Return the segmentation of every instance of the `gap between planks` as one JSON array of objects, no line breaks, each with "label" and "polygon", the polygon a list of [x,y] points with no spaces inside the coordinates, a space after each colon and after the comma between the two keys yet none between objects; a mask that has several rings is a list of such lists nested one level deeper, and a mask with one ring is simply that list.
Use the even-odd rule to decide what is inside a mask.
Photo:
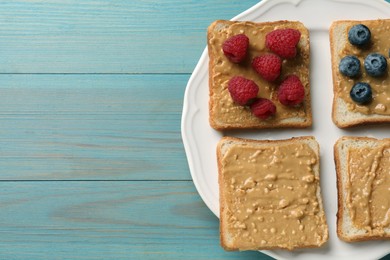
[{"label": "gap between planks", "polygon": [[0,182],[194,182],[190,179],[152,179],[139,179],[131,180],[127,179],[111,180],[91,180],[87,179],[67,180],[50,180],[44,179],[40,180],[32,179],[30,180],[27,179],[23,180],[0,180]]},{"label": "gap between planks", "polygon": [[94,73],[43,73],[1,73],[0,71],[0,75],[147,75],[145,76],[150,75],[150,76],[157,75],[155,76],[162,75],[160,76],[169,75],[190,75],[193,73],[184,73],[178,72],[180,73],[169,73],[171,72],[165,73],[147,73],[149,72],[143,73],[130,73],[132,72],[126,73],[114,73],[116,72],[110,73],[98,73],[100,72]]}]

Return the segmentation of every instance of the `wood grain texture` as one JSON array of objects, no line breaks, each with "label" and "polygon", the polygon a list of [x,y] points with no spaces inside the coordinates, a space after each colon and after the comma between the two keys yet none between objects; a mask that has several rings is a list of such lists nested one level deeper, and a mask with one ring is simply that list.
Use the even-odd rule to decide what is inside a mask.
[{"label": "wood grain texture", "polygon": [[206,28],[215,19],[229,19],[258,2],[254,0],[241,1],[207,0],[195,1],[109,0],[14,0],[0,2],[0,242],[0,259],[228,259],[272,259],[258,252],[225,252],[219,245],[218,220],[203,203],[192,183],[180,135],[182,103],[186,83],[206,44]]},{"label": "wood grain texture", "polygon": [[0,180],[154,180],[189,180],[190,176],[180,134],[181,113],[184,90],[188,75],[0,75],[0,168],[5,170],[0,172]]},{"label": "wood grain texture", "polygon": [[188,181],[162,182],[139,181],[135,182],[120,181],[108,182],[75,181],[23,182],[0,182],[1,209],[0,214],[0,259],[163,259],[271,259],[257,252],[237,253],[225,252],[219,245],[218,220],[200,200],[192,183]]},{"label": "wood grain texture", "polygon": [[0,56],[2,61],[0,65],[0,73],[188,73],[192,71],[206,43],[206,28],[215,19],[229,19],[258,2],[255,0],[227,2],[223,0],[182,1],[176,0],[165,1],[97,0],[87,0],[83,1],[73,0],[60,1],[46,0],[33,1],[29,0],[15,0],[0,3]]}]

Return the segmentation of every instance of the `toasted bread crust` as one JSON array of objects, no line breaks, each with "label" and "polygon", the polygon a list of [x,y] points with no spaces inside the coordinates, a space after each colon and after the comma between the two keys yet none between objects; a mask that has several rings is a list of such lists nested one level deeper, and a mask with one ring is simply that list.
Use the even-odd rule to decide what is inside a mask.
[{"label": "toasted bread crust", "polygon": [[[222,142],[217,143],[217,150],[216,148],[217,154],[218,175],[218,179],[219,187],[224,184],[221,182],[223,181],[222,176],[222,165],[221,161],[222,155],[221,148]],[[236,248],[232,248],[232,246],[228,246],[227,239],[225,236],[225,232],[223,232],[223,225],[221,224],[220,227],[220,243],[221,245],[225,250],[230,251],[239,250]],[[220,223],[224,223],[225,223],[224,213],[225,209],[225,203],[220,203],[225,201],[225,197],[223,191],[222,193],[222,189],[219,189],[220,212],[219,217],[220,215]]]},{"label": "toasted bread crust", "polygon": [[348,241],[346,237],[345,238],[341,230],[342,221],[342,217],[344,212],[343,208],[342,203],[344,199],[343,192],[343,184],[341,180],[341,173],[340,156],[338,148],[338,146],[342,140],[341,138],[335,143],[334,148],[334,159],[336,171],[337,192],[338,192],[337,200],[338,202],[337,221],[337,234],[339,238],[345,241]]},{"label": "toasted bread crust", "polygon": [[[223,174],[222,158],[223,158],[222,146],[226,144],[226,142],[234,142],[250,144],[258,144],[265,145],[270,144],[279,145],[288,144],[294,142],[303,142],[301,141],[310,142],[315,141],[319,151],[319,145],[313,136],[293,137],[289,139],[277,140],[257,140],[225,136],[221,138],[221,139],[217,145],[217,150],[218,178],[218,182],[220,187],[222,186],[224,181]],[[225,205],[226,198],[224,192],[219,188],[220,214],[220,241],[221,245],[225,250],[230,251],[236,251],[241,249],[237,246],[228,242],[225,229],[226,228],[225,211],[226,210]],[[328,239],[328,234],[321,245],[302,245],[299,247],[293,249],[281,246],[258,246],[258,248],[252,250],[266,250],[283,249],[291,251],[300,248],[317,248],[322,245],[326,243]],[[320,187],[318,187],[317,195],[319,202],[320,210],[324,213]],[[324,214],[324,218],[326,222],[326,217]]]},{"label": "toasted bread crust", "polygon": [[[329,37],[331,49],[332,78],[333,80],[333,90],[334,96],[332,106],[332,119],[335,125],[340,128],[349,128],[361,125],[380,124],[385,124],[390,123],[390,115],[383,115],[375,114],[369,115],[363,114],[359,112],[348,112],[349,116],[353,114],[358,116],[358,118],[352,118],[346,122],[342,121],[340,116],[338,114],[342,108],[340,108],[340,103],[344,102],[338,94],[337,83],[340,79],[338,68],[340,60],[338,57],[338,51],[339,51],[336,47],[340,36],[335,32],[340,26],[344,26],[352,24],[363,23],[368,21],[373,22],[368,20],[339,20],[332,23],[329,30]],[[347,34],[346,30],[344,33]]]},{"label": "toasted bread crust", "polygon": [[361,141],[376,142],[381,141],[375,138],[365,137],[355,137],[343,136],[337,140],[337,141],[334,145],[334,159],[336,171],[336,176],[338,196],[337,197],[338,204],[337,219],[337,234],[340,239],[346,242],[355,242],[373,240],[386,240],[390,239],[390,233],[386,233],[382,236],[376,235],[359,235],[349,236],[343,232],[343,226],[346,220],[344,218],[345,214],[344,209],[344,203],[346,199],[344,196],[345,185],[342,179],[342,174],[341,163],[342,165],[340,150],[340,146],[344,144],[347,141],[354,141],[358,142]]},{"label": "toasted bread crust", "polygon": [[301,54],[307,62],[307,77],[309,77],[309,57],[310,53],[309,32],[307,28],[302,23],[294,21],[279,21],[258,23],[246,21],[235,21],[217,20],[210,25],[207,32],[209,61],[209,123],[211,127],[217,130],[246,129],[280,128],[304,128],[312,125],[312,117],[311,104],[310,85],[309,81],[305,86],[305,99],[302,108],[305,112],[304,118],[295,118],[291,115],[291,120],[283,120],[279,121],[275,120],[244,120],[241,114],[237,114],[237,118],[243,119],[235,123],[219,122],[214,114],[214,110],[219,109],[217,103],[221,101],[217,98],[212,98],[216,95],[214,91],[217,87],[213,80],[216,55],[212,50],[212,46],[209,42],[209,40],[215,33],[215,28],[218,26],[229,26],[236,23],[239,23],[258,26],[258,27],[265,26],[272,26],[277,27],[288,24],[290,29],[291,28],[299,29],[307,41],[307,42]]}]

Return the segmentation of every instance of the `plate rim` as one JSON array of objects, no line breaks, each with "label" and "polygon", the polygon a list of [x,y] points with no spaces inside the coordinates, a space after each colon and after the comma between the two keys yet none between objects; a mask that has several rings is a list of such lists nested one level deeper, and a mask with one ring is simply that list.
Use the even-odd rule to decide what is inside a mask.
[{"label": "plate rim", "polygon": [[[186,130],[188,117],[189,106],[189,102],[186,102],[189,98],[191,87],[197,78],[199,73],[203,68],[202,66],[204,62],[207,62],[208,54],[207,43],[206,46],[203,50],[201,55],[186,85],[184,95],[181,122],[181,135],[192,179],[198,193],[211,212],[219,218],[219,211],[215,212],[213,208],[214,203],[205,195],[202,188],[200,188],[200,181],[195,173],[195,165],[193,151],[195,147],[190,145],[189,136]],[[283,0],[279,1],[261,0],[261,1],[230,19],[232,21],[236,21],[241,19],[262,8],[268,4],[270,4],[269,8],[282,3],[289,3],[296,6],[303,2],[309,0]],[[390,8],[390,2],[383,0],[373,0],[369,1],[361,0],[326,0],[332,2],[345,3],[352,4],[356,3],[378,8],[382,6],[386,8]],[[276,254],[271,250],[261,250],[260,252],[272,257],[280,259],[280,255]],[[196,152],[199,152],[199,148],[195,145]],[[195,114],[201,108],[197,108],[193,114]],[[382,257],[390,254],[390,250],[389,252],[381,256]],[[259,16],[263,15],[267,11],[263,11]],[[206,75],[208,75],[208,67],[205,71]],[[218,132],[222,136],[223,136],[222,132]]]}]

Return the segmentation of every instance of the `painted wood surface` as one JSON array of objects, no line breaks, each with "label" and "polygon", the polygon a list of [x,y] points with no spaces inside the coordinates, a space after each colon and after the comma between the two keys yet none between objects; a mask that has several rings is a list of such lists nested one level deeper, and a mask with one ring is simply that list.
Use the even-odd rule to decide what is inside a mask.
[{"label": "painted wood surface", "polygon": [[258,252],[225,252],[219,245],[218,220],[204,204],[192,183],[180,135],[182,103],[186,83],[206,44],[206,28],[214,19],[230,19],[259,1],[189,0],[184,1],[122,0],[14,0],[0,2],[0,235],[0,259],[272,259]]},{"label": "painted wood surface", "polygon": [[215,0],[187,1],[174,0],[164,1],[134,0],[117,0],[113,1],[105,0],[65,0],[61,1],[45,0],[34,1],[28,0],[16,0],[0,2],[0,56],[3,60],[0,64],[0,73],[191,73],[206,43],[206,37],[205,28],[215,19],[229,19],[240,13],[256,3],[256,0],[236,1]]},{"label": "painted wood surface", "polygon": [[86,75],[54,75],[30,74],[24,75],[4,75],[0,76],[0,169],[8,169],[0,172],[0,180],[191,180],[181,139],[180,126],[183,96],[188,75],[173,74],[131,75],[90,74]]},{"label": "painted wood surface", "polygon": [[190,181],[70,181],[56,181],[34,182],[0,182],[1,209],[0,214],[0,253],[1,259],[103,259],[261,259],[267,259],[256,252],[238,253],[224,252],[219,243],[218,221],[200,199],[193,185]]}]

